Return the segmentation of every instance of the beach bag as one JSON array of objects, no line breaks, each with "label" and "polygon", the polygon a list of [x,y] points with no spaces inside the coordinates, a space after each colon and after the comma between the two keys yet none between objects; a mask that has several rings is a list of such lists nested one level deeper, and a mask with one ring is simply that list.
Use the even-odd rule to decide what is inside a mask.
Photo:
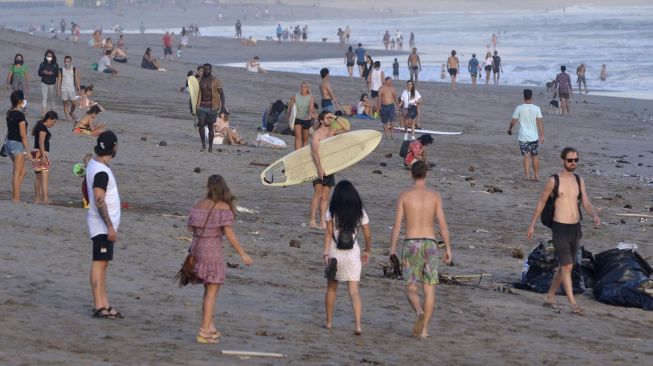
[{"label": "beach bag", "polygon": [[[541,214],[541,221],[544,226],[551,228],[552,226],[555,208],[554,207],[555,201],[558,197],[559,181],[559,176],[556,174],[554,174],[555,184],[554,189],[551,196],[547,200]],[[582,213],[580,209],[580,204],[582,201],[582,193],[580,190],[580,177],[576,174],[574,174],[579,188],[578,204],[580,217],[582,221]]]},{"label": "beach bag", "polygon": [[408,153],[411,141],[403,141],[403,142],[400,148],[399,155],[400,157],[405,158],[406,158],[407,154]]},{"label": "beach bag", "polygon": [[98,63],[92,63],[91,65],[91,69],[95,71],[98,71]]},{"label": "beach bag", "polygon": [[337,271],[337,259],[335,258],[331,258],[328,265],[326,266],[324,271],[326,280],[335,281],[335,279]]},{"label": "beach bag", "polygon": [[336,243],[337,249],[342,250],[350,250],[353,248],[357,234],[352,231],[346,230],[340,230],[337,239],[334,233],[333,238]]},{"label": "beach bag", "polygon": [[[178,284],[180,288],[192,283],[194,284],[199,283],[202,281],[197,275],[194,270],[195,260],[196,262],[196,257],[190,253],[190,247],[188,251],[189,252],[181,268],[175,276],[175,280]],[[209,219],[213,210],[217,204],[217,201],[212,207],[207,215],[203,228],[205,229]]]}]

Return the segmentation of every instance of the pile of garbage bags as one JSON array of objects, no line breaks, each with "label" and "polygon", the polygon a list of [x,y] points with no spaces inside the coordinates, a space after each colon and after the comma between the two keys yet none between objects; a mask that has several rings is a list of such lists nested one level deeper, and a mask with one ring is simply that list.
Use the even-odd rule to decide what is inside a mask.
[{"label": "pile of garbage bags", "polygon": [[[635,307],[653,311],[653,281],[650,277],[653,272],[651,267],[635,250],[635,245],[628,249],[620,247],[602,252],[595,256],[590,252],[581,247],[576,254],[576,259],[572,272],[572,280],[574,293],[583,293],[585,288],[591,288],[595,299],[603,303],[627,307]],[[542,241],[531,251],[525,264],[520,281],[513,284],[516,288],[529,290],[540,293],[547,293],[558,265],[554,252],[552,241]],[[557,293],[563,294],[562,286]]]}]

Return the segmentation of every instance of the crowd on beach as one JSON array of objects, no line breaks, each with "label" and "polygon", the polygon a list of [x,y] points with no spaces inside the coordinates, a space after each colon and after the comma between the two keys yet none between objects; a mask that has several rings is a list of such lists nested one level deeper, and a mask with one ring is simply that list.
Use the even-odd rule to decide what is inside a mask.
[{"label": "crowd on beach", "polygon": [[[348,113],[331,84],[329,68],[320,70],[319,103],[307,81],[302,81],[283,109],[287,120],[293,107],[296,112],[292,130],[295,150],[307,147],[310,151],[317,173],[309,209],[309,228],[323,230],[323,258],[326,269],[325,328],[332,328],[338,282],[346,282],[353,309],[356,335],[362,335],[362,306],[359,289],[362,266],[368,262],[373,243],[363,199],[353,184],[345,179],[336,182],[335,174],[326,175],[320,159],[320,142],[334,136],[348,133],[353,127],[344,114],[360,118],[379,118],[385,139],[393,140],[397,118],[404,133],[404,163],[413,180],[413,187],[399,195],[391,237],[390,261],[403,269],[407,298],[416,315],[412,333],[417,337],[429,337],[429,325],[435,306],[435,288],[438,283],[438,261],[448,264],[452,261],[451,245],[441,196],[427,186],[426,180],[433,163],[427,159],[427,147],[435,142],[429,133],[418,136],[422,98],[418,90],[421,61],[411,32],[410,42],[412,50],[406,61],[410,77],[400,94],[392,83],[399,80],[399,65],[396,58],[392,76],[386,76],[380,65],[359,42],[356,49],[349,45],[344,58],[351,79],[355,68],[368,91]],[[3,149],[13,162],[12,199],[18,204],[28,161],[32,164],[35,175],[35,203],[49,203],[48,186],[50,139],[60,116],[54,111],[55,94],[61,98],[65,118],[74,122],[73,135],[95,137],[94,156],[85,162],[83,192],[88,208],[87,220],[92,246],[91,285],[94,317],[114,319],[124,316],[107,301],[106,276],[118,235],[121,205],[116,181],[109,164],[118,151],[118,137],[95,119],[105,108],[92,100],[94,86],[82,84],[82,77],[71,56],[65,56],[63,65],[59,65],[54,51],[47,50],[38,69],[42,97],[40,118],[32,127],[33,145],[29,144],[26,105],[30,82],[28,68],[22,55],[16,54],[7,79],[11,94],[11,108],[7,113],[7,138]],[[247,266],[254,262],[241,245],[233,228],[236,215],[235,199],[222,175],[213,175],[208,178],[205,195],[189,211],[187,228],[193,236],[187,259],[193,282],[205,285],[201,324],[195,339],[201,343],[218,343],[221,336],[214,322],[215,301],[226,275],[222,238],[226,237]],[[571,272],[581,235],[580,206],[592,217],[596,227],[600,221],[590,202],[584,180],[574,173],[580,158],[577,149],[567,147],[561,151],[561,172],[547,179],[526,234],[530,238],[549,197],[553,194],[557,197],[552,229],[554,245],[561,264],[544,302],[545,306],[558,309],[554,294],[562,284],[574,314],[583,315],[583,309],[576,303],[571,286]],[[187,75],[196,78],[199,87],[195,115],[202,151],[212,152],[215,137],[221,137],[234,144],[246,143],[230,125],[223,83],[208,62]],[[518,140],[526,180],[539,181],[539,147],[544,141],[544,127],[541,109],[533,103],[533,90],[524,89],[524,102],[514,109],[507,133],[519,127]],[[120,35],[116,44],[96,29],[89,44],[103,52],[96,71],[113,75],[119,75],[112,62],[127,61],[124,35]],[[476,87],[476,79],[484,69],[488,85],[491,71],[494,75],[494,83],[498,84],[502,69],[497,50],[482,61],[472,57],[467,66]],[[571,81],[564,66],[553,84],[562,101],[571,95]],[[453,88],[462,65],[453,50],[446,64]],[[142,60],[142,68],[165,71],[147,47]],[[162,40],[165,58],[172,59],[172,33],[166,32]],[[247,70],[264,73],[257,56],[247,62]],[[351,29],[337,31],[340,42],[348,45]],[[188,45],[188,32],[183,28],[178,52]],[[435,221],[444,247],[442,258],[437,257],[440,249],[434,225]],[[395,34],[396,47],[403,48],[403,36]],[[403,225],[405,238],[399,252],[397,247]],[[358,243],[359,229],[363,235],[365,245],[363,251]],[[277,39],[280,43],[285,35],[278,24]],[[242,38],[242,27],[237,22],[235,35]],[[585,69],[578,67],[579,85]],[[563,114],[569,114],[568,105],[562,104]],[[80,119],[74,112],[78,110],[86,111]],[[301,36],[305,41],[305,26]]]}]

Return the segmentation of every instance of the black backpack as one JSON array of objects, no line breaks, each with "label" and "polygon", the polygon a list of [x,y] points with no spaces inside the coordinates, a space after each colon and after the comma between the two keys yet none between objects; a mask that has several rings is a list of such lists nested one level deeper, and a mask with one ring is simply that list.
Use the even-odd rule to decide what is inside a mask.
[{"label": "black backpack", "polygon": [[407,154],[408,153],[411,141],[404,141],[401,146],[399,153],[399,156],[403,158],[406,158]]},{"label": "black backpack", "polygon": [[[558,197],[559,181],[559,176],[556,174],[554,174],[555,185],[553,191],[551,195],[547,200],[541,214],[541,221],[544,226],[551,228],[552,226],[555,208],[555,202]],[[581,220],[582,220],[582,213],[580,210],[580,204],[582,200],[582,194],[581,190],[580,177],[576,174],[574,174],[579,188],[579,194],[578,198],[579,212]]]},{"label": "black backpack", "polygon": [[353,231],[345,230],[340,230],[337,239],[334,232],[333,238],[336,243],[337,249],[342,250],[349,250],[353,248],[356,239],[356,235]]}]

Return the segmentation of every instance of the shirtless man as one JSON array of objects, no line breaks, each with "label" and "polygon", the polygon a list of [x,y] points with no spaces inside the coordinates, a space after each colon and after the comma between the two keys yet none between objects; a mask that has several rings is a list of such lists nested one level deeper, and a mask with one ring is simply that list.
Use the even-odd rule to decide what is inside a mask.
[{"label": "shirtless man", "polygon": [[447,61],[447,65],[448,73],[450,74],[452,87],[454,89],[456,89],[456,79],[459,68],[459,61],[455,50],[452,50],[451,55],[448,59]]},{"label": "shirtless man", "polygon": [[417,50],[418,49],[414,48],[412,50],[412,54],[409,55],[408,60],[408,66],[410,75],[410,79],[416,84],[418,80],[418,74],[421,70],[421,61],[419,55],[417,55]]},{"label": "shirtless man", "polygon": [[588,93],[586,84],[586,80],[585,76],[586,72],[586,66],[582,62],[577,68],[576,72],[577,74],[577,84],[578,84],[580,100],[584,102],[584,99],[582,91],[581,84],[583,85],[585,90],[585,94],[587,94]]},{"label": "shirtless man", "polygon": [[[403,265],[403,276],[406,282],[406,294],[409,302],[417,314],[417,318],[412,331],[413,337],[429,337],[428,329],[430,320],[434,310],[435,302],[435,285],[439,284],[437,255],[438,251],[436,237],[433,224],[436,218],[439,225],[441,235],[445,243],[445,252],[441,260],[447,264],[451,262],[451,249],[448,228],[439,193],[427,188],[426,181],[428,166],[422,160],[412,164],[411,173],[414,183],[412,188],[401,193],[398,199],[395,221],[392,232],[390,255],[396,255],[396,248],[403,220],[406,220],[405,238],[401,255],[401,261]],[[418,287],[421,283],[424,294],[424,303],[419,298]]]},{"label": "shirtless man", "polygon": [[392,84],[392,77],[386,77],[383,85],[379,89],[378,108],[380,111],[381,122],[383,123],[384,137],[389,137],[393,140],[393,134],[395,118],[396,114],[395,110],[395,106],[398,100],[396,91]]},{"label": "shirtless man", "polygon": [[335,113],[335,110],[340,108],[339,104],[332,89],[330,84],[329,69],[327,68],[321,68],[320,75],[322,80],[319,86],[321,97],[321,106],[323,110],[328,112]]},{"label": "shirtless man", "polygon": [[[338,131],[334,130],[330,128],[331,124],[335,117],[334,115],[326,111],[322,111],[318,116],[319,125],[312,135],[311,148],[311,154],[317,170],[317,178],[313,181],[314,193],[311,201],[310,214],[310,227],[325,229],[326,225],[325,215],[328,207],[331,187],[335,186],[335,178],[334,174],[329,175],[325,175],[320,159],[319,150],[319,142],[327,138],[334,136]],[[318,226],[316,222],[316,215],[318,207],[320,208],[320,225]]]},{"label": "shirtless man", "polygon": [[559,182],[557,198],[554,203],[555,207],[552,226],[552,239],[559,265],[548,292],[545,298],[544,306],[555,309],[559,309],[555,299],[556,293],[562,283],[566,295],[571,306],[571,313],[577,315],[584,315],[583,309],[577,304],[574,297],[571,276],[573,266],[581,237],[580,210],[581,203],[587,213],[592,216],[596,228],[598,228],[601,222],[598,216],[595,212],[587,194],[584,180],[574,173],[579,159],[579,154],[574,148],[566,147],[561,151],[561,159],[564,169],[556,175],[550,177],[540,196],[539,200],[527,232],[527,239],[532,239],[535,229],[536,222],[540,216],[548,198],[552,195],[555,187],[555,179],[557,175]]}]

